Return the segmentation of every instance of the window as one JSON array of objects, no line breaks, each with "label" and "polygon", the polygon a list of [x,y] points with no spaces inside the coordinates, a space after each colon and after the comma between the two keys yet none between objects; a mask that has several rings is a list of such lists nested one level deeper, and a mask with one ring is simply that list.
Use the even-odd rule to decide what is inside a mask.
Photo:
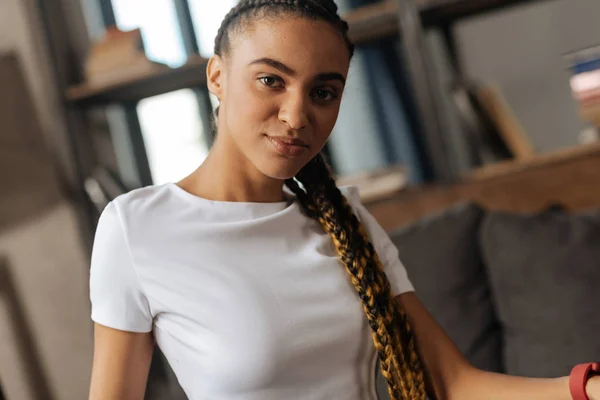
[{"label": "window", "polygon": [[155,184],[160,184],[179,180],[194,171],[204,160],[208,154],[208,147],[205,142],[200,119],[200,111],[193,91],[186,89],[142,100],[138,106],[138,114],[143,134],[152,177]]},{"label": "window", "polygon": [[[240,1],[238,0],[221,0],[217,1],[211,0],[188,0],[191,15],[193,22],[200,54],[204,57],[208,58],[214,54],[214,42],[219,29],[222,22],[227,13]],[[210,94],[211,101],[214,111],[218,104],[218,100],[214,95]]]},{"label": "window", "polygon": [[214,40],[217,34],[222,21],[231,8],[237,4],[239,0],[188,0],[198,43],[201,55],[207,57],[213,55],[214,45]]},{"label": "window", "polygon": [[112,0],[113,8],[117,25],[122,30],[128,30],[140,28],[144,42],[146,53],[150,59],[175,67],[183,65],[187,58],[178,25],[175,9],[172,0]]},{"label": "window", "polygon": [[[203,162],[208,152],[203,125],[195,91],[186,89],[142,100],[138,105],[137,109],[153,181],[155,185],[179,180],[190,173]],[[118,27],[123,30],[141,28],[146,53],[150,59],[175,67],[183,65],[187,58],[174,5],[172,0],[112,0],[115,17]]]}]

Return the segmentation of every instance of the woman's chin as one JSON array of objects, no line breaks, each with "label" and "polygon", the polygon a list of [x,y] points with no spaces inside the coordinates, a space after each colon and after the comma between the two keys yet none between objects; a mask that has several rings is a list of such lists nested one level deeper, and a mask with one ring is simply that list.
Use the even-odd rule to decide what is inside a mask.
[{"label": "woman's chin", "polygon": [[288,162],[271,163],[261,166],[263,168],[259,168],[263,174],[273,179],[282,180],[286,180],[295,177],[305,164],[300,164],[287,161]]}]

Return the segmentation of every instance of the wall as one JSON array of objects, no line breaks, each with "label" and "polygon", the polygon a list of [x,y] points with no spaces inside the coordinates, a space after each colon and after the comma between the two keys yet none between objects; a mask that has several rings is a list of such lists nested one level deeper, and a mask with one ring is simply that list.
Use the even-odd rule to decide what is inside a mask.
[{"label": "wall", "polygon": [[[87,398],[93,345],[87,290],[88,261],[72,205],[64,201],[59,203],[47,204],[33,217],[19,223],[12,221],[10,227],[0,225],[0,257],[7,257],[11,275],[14,279],[16,296],[23,309],[22,316],[31,332],[42,372],[50,389],[50,398],[56,400],[78,400]],[[19,57],[33,103],[32,119],[39,120],[36,125],[65,177],[72,181],[74,169],[67,140],[65,115],[54,74],[50,68],[50,57],[45,45],[45,35],[41,27],[36,0],[1,0],[0,5],[0,52],[15,51]],[[41,400],[46,398],[30,390],[33,384],[18,350],[18,333],[11,324],[10,314],[15,311],[4,292],[0,292],[0,377],[7,400]],[[12,150],[9,157],[0,155],[0,167],[4,177],[25,176],[24,171],[33,168],[53,168],[47,163],[41,166],[27,161],[30,153],[18,158]],[[20,135],[19,126],[3,119],[0,123],[0,135]],[[19,186],[21,198],[33,197],[39,186],[30,184]],[[5,205],[24,203],[12,201],[1,201],[3,214],[13,212]],[[5,200],[16,193],[7,193],[7,185],[2,185],[0,200]]]},{"label": "wall", "polygon": [[577,114],[576,106],[571,96],[568,82],[569,74],[562,55],[576,49],[600,43],[600,25],[597,20],[600,13],[600,2],[596,0],[550,0],[513,8],[508,10],[462,22],[456,30],[465,66],[470,76],[478,80],[498,84],[539,151],[547,151],[576,144],[583,125]]}]

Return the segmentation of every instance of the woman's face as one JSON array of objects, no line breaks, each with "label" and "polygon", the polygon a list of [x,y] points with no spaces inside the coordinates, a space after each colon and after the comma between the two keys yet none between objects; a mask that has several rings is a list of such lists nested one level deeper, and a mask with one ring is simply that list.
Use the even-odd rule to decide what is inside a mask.
[{"label": "woman's face", "polygon": [[283,18],[271,20],[265,18],[254,22],[246,29],[232,35],[230,51],[224,58],[214,57],[208,65],[209,89],[220,99],[219,124],[219,135],[230,144],[228,151],[238,151],[239,155],[266,176],[277,179],[287,179],[296,175],[303,166],[321,151],[332,131],[337,119],[350,61],[349,52],[342,36],[327,22],[309,20],[302,18]]}]

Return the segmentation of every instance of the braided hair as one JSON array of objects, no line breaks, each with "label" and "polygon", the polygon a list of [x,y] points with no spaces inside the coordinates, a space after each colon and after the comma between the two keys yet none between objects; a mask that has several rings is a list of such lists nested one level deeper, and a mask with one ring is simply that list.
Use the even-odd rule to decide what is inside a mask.
[{"label": "braided hair", "polygon": [[[374,344],[378,355],[381,372],[387,383],[390,400],[424,400],[426,396],[423,366],[416,349],[415,339],[406,314],[392,297],[389,283],[380,260],[365,230],[336,184],[323,157],[320,153],[306,165],[295,177],[286,181],[286,185],[295,193],[305,213],[318,222],[333,241],[340,260],[348,273],[350,280],[360,299],[371,330]],[[347,44],[351,58],[354,53],[354,46],[348,37],[348,24],[339,17],[337,5],[332,0],[242,0],[225,17],[215,40],[215,54],[222,56],[230,50],[230,37],[235,30],[245,27],[244,23],[248,23],[262,17],[275,17],[290,14],[314,20],[322,20],[328,22],[338,30]]]},{"label": "braided hair", "polygon": [[337,13],[338,9],[333,0],[320,1],[314,0],[241,0],[225,17],[215,39],[214,53],[220,56],[227,54],[230,49],[230,34],[239,28],[244,26],[243,22],[248,22],[260,17],[275,17],[285,14],[292,14],[313,20],[323,20],[329,22],[342,33],[350,52],[350,58],[354,53],[354,46],[349,39],[347,35],[349,28],[347,22],[341,19]]}]

